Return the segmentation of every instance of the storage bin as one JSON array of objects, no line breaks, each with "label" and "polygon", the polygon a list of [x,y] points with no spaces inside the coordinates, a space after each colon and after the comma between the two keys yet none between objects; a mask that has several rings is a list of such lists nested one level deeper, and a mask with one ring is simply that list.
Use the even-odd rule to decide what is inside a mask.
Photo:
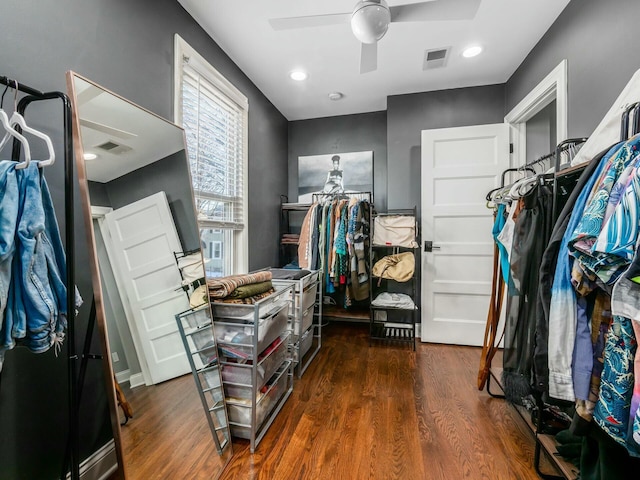
[{"label": "storage bin", "polygon": [[217,361],[218,354],[217,353],[216,344],[212,337],[211,341],[201,348],[197,349],[197,353],[203,365],[207,366],[212,363]]},{"label": "storage bin", "polygon": [[220,374],[218,368],[214,366],[214,368],[205,369],[200,372],[201,377],[203,381],[202,380],[202,385],[203,389],[217,388],[221,386]]},{"label": "storage bin", "polygon": [[[302,296],[302,310],[305,311],[315,304],[318,285],[316,282],[315,284],[308,286],[303,290]],[[294,305],[295,309],[300,308],[299,301],[300,296],[296,295],[295,298]]]},{"label": "storage bin", "polygon": [[[293,302],[291,312],[292,315],[296,315],[294,311],[299,309],[306,310],[315,303],[318,287],[319,271],[316,270],[299,279],[294,279],[274,278],[272,282],[276,290],[290,285],[294,285],[293,296]],[[279,272],[279,269],[271,269],[272,272]]]},{"label": "storage bin", "polygon": [[218,321],[214,322],[214,331],[216,340],[222,354],[230,358],[253,359],[254,337],[257,328],[257,352],[261,352],[279,336],[286,329],[288,320],[288,302],[280,304],[279,309],[269,316],[260,319],[257,327],[253,322],[241,321],[234,322],[230,321]]},{"label": "storage bin", "polygon": [[[245,399],[250,399],[252,394],[251,380],[252,367],[251,363],[245,364],[223,363],[221,371],[225,389],[225,395],[229,397],[233,397]],[[259,361],[256,371],[256,379],[257,390],[260,390],[287,358],[288,335],[278,338],[279,343],[275,349]]]},{"label": "storage bin", "polygon": [[[262,394],[256,404],[256,431],[260,428],[262,424],[281,398],[286,393],[288,381],[288,374],[290,363],[288,363],[276,374],[277,378],[271,388],[264,394]],[[240,438],[251,439],[251,400],[243,400],[227,397],[227,411],[231,427],[232,435]]]},{"label": "storage bin", "polygon": [[289,301],[292,289],[278,289],[272,295],[254,304],[242,304],[228,303],[212,301],[211,306],[213,316],[216,321],[232,318],[253,321],[256,307],[258,308],[258,317],[262,318],[268,316],[276,308],[281,304]]},{"label": "storage bin", "polygon": [[309,351],[313,343],[314,336],[313,333],[313,329],[308,329],[302,337],[300,341],[300,359],[301,361]]},{"label": "storage bin", "polygon": [[306,331],[305,331],[296,345],[296,348],[294,348],[294,360],[297,364],[301,363],[304,357],[308,352],[312,346],[314,337],[312,328]]},{"label": "storage bin", "polygon": [[209,324],[198,328],[187,333],[188,337],[190,337],[196,349],[197,350],[201,350],[209,345],[214,342],[214,331],[209,320]]},{"label": "storage bin", "polygon": [[189,313],[189,314],[184,316],[190,328],[200,328],[206,325],[211,323],[211,316],[210,312],[208,308],[202,308]]},{"label": "storage bin", "polygon": [[313,305],[303,312],[299,321],[295,321],[295,317],[291,319],[290,323],[293,322],[293,327],[292,329],[295,336],[298,336],[305,332],[313,323],[314,315],[314,307]]}]

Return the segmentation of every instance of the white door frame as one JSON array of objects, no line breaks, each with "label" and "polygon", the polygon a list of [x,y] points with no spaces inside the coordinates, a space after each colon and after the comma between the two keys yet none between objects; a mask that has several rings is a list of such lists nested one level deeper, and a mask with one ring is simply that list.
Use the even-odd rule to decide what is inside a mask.
[{"label": "white door frame", "polygon": [[[108,256],[113,259],[113,252],[114,248],[112,243],[108,225],[105,219],[105,215],[112,212],[114,208],[106,207],[91,206],[91,212],[92,218],[97,220],[103,239]],[[134,345],[136,356],[141,369],[143,383],[136,376],[135,381],[130,383],[132,388],[143,384],[151,385],[152,381],[150,371],[144,355],[139,354],[142,350],[141,342],[134,328],[129,328]],[[133,325],[133,315],[131,305],[127,295],[125,294],[126,290],[122,284],[121,275],[117,265],[113,264],[111,266],[124,309],[127,325]]]},{"label": "white door frame", "polygon": [[564,59],[524,98],[505,116],[504,122],[510,124],[514,149],[511,163],[512,167],[524,165],[526,161],[526,122],[555,100],[556,104],[556,138],[558,144],[568,138],[568,67],[567,60]]}]

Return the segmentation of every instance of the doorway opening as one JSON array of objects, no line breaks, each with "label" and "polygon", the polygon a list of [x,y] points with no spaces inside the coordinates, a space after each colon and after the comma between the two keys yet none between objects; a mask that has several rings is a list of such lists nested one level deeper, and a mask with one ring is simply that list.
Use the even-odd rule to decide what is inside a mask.
[{"label": "doorway opening", "polygon": [[568,109],[567,60],[562,60],[538,85],[505,116],[505,123],[510,124],[513,153],[510,167],[522,166],[535,160],[541,156],[553,152],[557,144],[568,138],[568,130],[567,113]]}]

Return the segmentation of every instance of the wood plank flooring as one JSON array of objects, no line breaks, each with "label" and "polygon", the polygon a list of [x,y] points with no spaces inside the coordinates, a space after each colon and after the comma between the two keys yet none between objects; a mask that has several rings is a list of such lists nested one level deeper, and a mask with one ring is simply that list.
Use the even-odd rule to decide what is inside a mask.
[{"label": "wood plank flooring", "polygon": [[[425,479],[430,480],[470,479],[539,479],[532,465],[534,445],[533,436],[516,411],[503,400],[490,397],[486,391],[478,391],[476,385],[480,348],[418,343],[416,353],[407,345],[369,344],[367,324],[333,322],[323,329],[323,345],[318,355],[301,379],[296,379],[293,392],[253,455],[249,449],[249,441],[233,439],[234,456],[220,477],[224,480],[304,480],[308,479],[355,480]],[[123,429],[128,480],[216,478],[215,451],[206,439],[208,429],[198,398],[187,394],[196,388],[190,375],[153,387],[125,391],[137,414]],[[148,447],[144,435],[153,436],[153,445]],[[553,472],[548,464],[543,462],[543,470]]]}]

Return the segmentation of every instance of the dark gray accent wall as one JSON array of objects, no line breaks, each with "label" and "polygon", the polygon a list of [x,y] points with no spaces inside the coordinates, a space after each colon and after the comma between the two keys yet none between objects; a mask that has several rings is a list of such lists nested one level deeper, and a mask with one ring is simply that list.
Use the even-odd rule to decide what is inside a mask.
[{"label": "dark gray accent wall", "polygon": [[635,21],[640,15],[640,3],[636,0],[573,0],[566,8],[506,84],[506,112],[510,111],[550,72],[565,58],[568,63],[568,134],[570,138],[589,136],[598,125],[633,74],[640,66],[640,51],[637,47],[637,30]]},{"label": "dark gray accent wall", "polygon": [[[278,255],[278,217],[279,194],[287,192],[287,120],[175,0],[49,0],[36,2],[17,0],[1,0],[0,5],[0,27],[3,43],[0,53],[0,75],[4,75],[44,91],[66,91],[65,73],[71,69],[165,118],[173,119],[173,34],[178,33],[249,98],[249,229],[250,233],[249,264],[252,269],[275,263]],[[48,480],[59,477],[65,448],[67,396],[65,347],[57,357],[52,349],[44,355],[35,355],[20,347],[7,354],[0,381],[0,462],[3,478]],[[112,437],[100,362],[90,360],[82,398],[80,417],[82,459],[102,446]],[[60,225],[64,229],[63,214],[64,186],[61,133],[62,129],[61,106],[55,102],[29,107],[26,121],[52,135],[59,162],[46,172]],[[77,284],[85,302],[75,320],[77,331],[77,348],[81,350],[91,305],[92,289],[83,219],[78,200],[75,217],[77,252]],[[92,352],[99,353],[99,342],[94,338]]]},{"label": "dark gray accent wall", "polygon": [[420,212],[421,192],[421,130],[498,123],[502,123],[504,119],[504,84],[479,87],[447,90],[387,97],[387,146],[388,152],[387,171],[388,209],[417,207]]},{"label": "dark gray accent wall", "polygon": [[329,154],[359,151],[373,151],[374,171],[374,200],[376,207],[381,211],[386,210],[387,196],[386,182],[387,172],[387,116],[386,111],[360,114],[319,118],[289,122],[289,184],[288,195],[291,202],[297,201],[298,177],[298,156]]}]

